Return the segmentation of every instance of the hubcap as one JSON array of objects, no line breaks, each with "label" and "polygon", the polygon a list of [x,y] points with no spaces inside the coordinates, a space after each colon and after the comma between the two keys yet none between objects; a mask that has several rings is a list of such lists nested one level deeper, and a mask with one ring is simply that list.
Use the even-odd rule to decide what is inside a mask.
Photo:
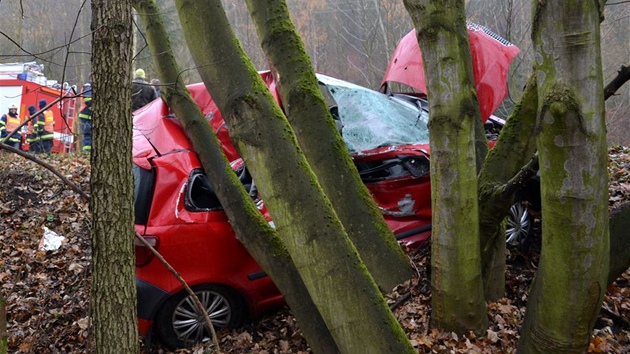
[{"label": "hubcap", "polygon": [[530,217],[526,206],[519,202],[511,206],[507,219],[506,230],[506,242],[511,245],[515,245],[522,244],[527,237],[531,226]]},{"label": "hubcap", "polygon": [[[210,332],[205,323],[204,316],[195,303],[191,296],[187,296],[177,306],[173,314],[173,329],[180,340],[190,342],[205,342],[210,340]],[[215,327],[225,327],[229,324],[231,317],[230,305],[226,298],[220,294],[207,290],[195,292],[206,311]]]}]

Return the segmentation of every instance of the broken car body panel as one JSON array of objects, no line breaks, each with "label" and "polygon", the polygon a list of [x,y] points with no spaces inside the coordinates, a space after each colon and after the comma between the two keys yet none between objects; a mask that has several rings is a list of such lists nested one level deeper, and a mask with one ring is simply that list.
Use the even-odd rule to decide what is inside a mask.
[{"label": "broken car body panel", "polygon": [[[137,206],[136,210],[147,212],[146,222],[139,223],[138,211],[136,211],[136,230],[141,236],[158,240],[157,249],[170,265],[179,272],[189,286],[211,283],[225,285],[237,291],[242,296],[250,314],[257,315],[270,309],[280,307],[284,302],[282,297],[269,277],[256,277],[262,270],[237,239],[225,214],[218,203],[198,207],[190,197],[196,186],[197,177],[203,174],[200,163],[195,152],[187,149],[179,149],[185,142],[169,146],[176,149],[163,155],[154,155],[149,158],[144,157],[146,163],[138,164],[140,157],[136,157],[135,174],[153,174],[153,188],[146,190],[144,195],[137,191],[141,188],[136,180],[136,204],[145,200],[150,200],[150,207]],[[138,295],[138,312],[140,332],[145,335],[149,333],[151,325],[162,303],[170,296],[184,290],[182,284],[156,259],[136,268]],[[142,168],[147,164],[151,166],[149,170]],[[163,126],[172,128],[168,123]],[[172,118],[160,118],[166,120]]]},{"label": "broken car body panel", "polygon": [[[509,67],[512,60],[520,51],[517,47],[485,27],[467,21],[467,28],[472,57],[473,72],[482,120],[485,122],[496,109],[507,95],[507,76]],[[401,39],[394,52],[382,82],[382,88],[387,86],[387,82],[396,82],[404,84],[417,90],[423,94],[427,94],[425,73],[421,50],[418,44],[415,29],[411,31]]]},{"label": "broken car body panel", "polygon": [[[320,89],[330,108],[334,108],[333,117],[339,120],[342,136],[363,181],[383,212],[383,216],[394,234],[408,231],[431,223],[431,214],[429,166],[428,104],[422,99],[406,95],[386,95],[349,82],[323,75],[317,74]],[[225,153],[229,157],[234,148],[230,140],[225,123],[218,113],[208,118],[213,127],[219,127],[226,133],[218,136]],[[406,246],[419,245],[428,239],[429,233],[408,235],[399,241]],[[416,201],[406,208],[405,214],[390,212],[406,199]],[[264,72],[263,77],[277,101],[279,97],[271,76]],[[399,163],[394,160],[402,156],[405,160]]]}]

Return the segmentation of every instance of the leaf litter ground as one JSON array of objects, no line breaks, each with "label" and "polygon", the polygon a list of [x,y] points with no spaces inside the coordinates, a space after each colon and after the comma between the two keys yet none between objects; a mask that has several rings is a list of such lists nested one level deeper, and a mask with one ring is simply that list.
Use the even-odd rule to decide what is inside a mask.
[{"label": "leaf litter ground", "polygon": [[[9,353],[95,353],[90,323],[90,305],[91,253],[89,235],[90,216],[87,204],[50,172],[30,161],[2,151],[3,167],[0,171],[0,239],[4,245],[0,259],[0,281],[2,294],[7,304],[8,337]],[[428,270],[430,255],[429,246],[407,252],[417,273],[409,282],[399,286],[387,296],[388,303],[419,353],[514,353],[525,311],[529,286],[536,270],[540,241],[540,231],[538,222],[528,250],[508,248],[506,280],[506,297],[488,304],[489,328],[484,336],[467,335],[463,336],[438,331],[430,327],[431,293]],[[250,321],[240,328],[218,332],[221,353],[311,353],[290,310],[284,307],[277,312]],[[626,272],[609,288],[589,346],[589,353],[630,353],[630,272]],[[614,147],[609,150],[610,208],[626,203],[630,190],[630,148]],[[89,190],[90,165],[85,157],[74,155],[55,155],[44,159],[85,191]],[[56,251],[37,251],[44,226],[65,237],[64,244]],[[170,353],[156,344],[148,345],[141,341],[141,353]],[[180,350],[175,353],[211,353],[209,344]]]}]

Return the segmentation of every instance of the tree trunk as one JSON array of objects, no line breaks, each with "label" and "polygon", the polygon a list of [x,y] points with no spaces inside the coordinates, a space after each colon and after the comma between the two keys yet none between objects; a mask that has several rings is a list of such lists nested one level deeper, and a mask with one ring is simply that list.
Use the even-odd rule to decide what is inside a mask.
[{"label": "tree trunk", "polygon": [[359,257],[299,148],[293,131],[256,70],[251,64],[231,29],[220,0],[205,1],[177,0],[176,4],[185,37],[203,81],[217,104],[230,130],[232,140],[249,168],[270,211],[279,232],[314,302],[318,308],[342,353],[415,353],[414,349],[385,302],[376,285]]},{"label": "tree trunk", "polygon": [[404,0],[405,5],[414,22],[425,65],[430,112],[429,130],[430,134],[432,210],[432,317],[435,325],[444,330],[459,333],[485,333],[488,323],[482,285],[480,256],[477,178],[477,164],[475,148],[475,122],[480,119],[479,105],[474,90],[471,55],[464,15],[464,1]]},{"label": "tree trunk", "polygon": [[507,185],[519,171],[533,156],[536,150],[536,144],[534,128],[536,123],[537,101],[537,89],[535,77],[531,76],[520,101],[508,119],[500,134],[499,138],[494,148],[490,150],[479,175],[479,221],[483,279],[484,283],[484,292],[486,300],[493,301],[503,297],[505,292],[505,226],[502,222],[514,200],[514,191],[519,187]]},{"label": "tree trunk", "polygon": [[541,176],[543,245],[537,274],[533,283],[518,349],[519,353],[583,353],[587,351],[592,329],[601,306],[607,285],[609,260],[607,155],[603,85],[600,50],[599,15],[597,2],[565,0],[552,2],[536,2],[533,29],[537,61],[536,66],[538,82],[539,124],[538,150]]},{"label": "tree trunk", "polygon": [[[532,75],[515,110],[510,114],[496,144],[488,155],[479,177],[480,236],[482,253],[482,266],[484,281],[484,292],[487,302],[504,296],[505,275],[505,258],[504,253],[505,243],[504,226],[500,223],[513,201],[513,192],[519,185],[510,186],[511,180],[532,156],[536,150],[536,142],[537,90],[535,76]],[[630,241],[630,237],[626,237],[626,232],[630,227],[629,206],[611,212],[610,223],[610,238],[611,246],[610,257],[609,284],[618,278],[630,265]],[[616,77],[609,82],[604,89],[605,99],[610,97],[630,78],[630,67],[622,66]],[[516,183],[524,182],[524,178]]]},{"label": "tree trunk", "polygon": [[181,78],[178,64],[172,55],[170,40],[163,23],[154,0],[134,0],[134,6],[145,25],[148,42],[160,80],[164,84],[162,92],[168,105],[179,119],[187,135],[191,140],[206,172],[238,238],[275,283],[280,290],[296,318],[303,333],[314,353],[337,353],[338,349],[324,322],[301,279],[297,270],[277,233],[273,230],[253,203],[250,197],[234,174],[230,165],[221,148],[220,144],[199,108],[191,98]]},{"label": "tree trunk", "polygon": [[625,272],[630,266],[630,203],[627,203],[611,211],[610,216],[609,228],[610,236],[610,262],[608,279],[607,284],[611,284]]},{"label": "tree trunk", "polygon": [[377,284],[385,292],[390,292],[394,287],[410,278],[412,274],[411,266],[401,247],[397,243],[370,193],[362,182],[358,173],[348,153],[345,143],[341,137],[324,98],[318,86],[314,71],[303,44],[292,23],[284,0],[249,0],[247,3],[257,28],[262,47],[273,69],[287,117],[292,126],[303,151],[350,238]]},{"label": "tree trunk", "polygon": [[132,142],[132,125],[130,103],[131,23],[131,6],[128,0],[96,1],[92,2],[93,54],[92,62],[93,72],[93,137],[90,210],[93,217],[92,228],[92,292],[91,307],[93,316],[92,320],[97,353],[137,353],[139,349],[136,302],[133,209],[133,177],[131,160]]},{"label": "tree trunk", "polygon": [[0,354],[7,354],[8,344],[7,320],[6,303],[4,297],[0,293]]}]

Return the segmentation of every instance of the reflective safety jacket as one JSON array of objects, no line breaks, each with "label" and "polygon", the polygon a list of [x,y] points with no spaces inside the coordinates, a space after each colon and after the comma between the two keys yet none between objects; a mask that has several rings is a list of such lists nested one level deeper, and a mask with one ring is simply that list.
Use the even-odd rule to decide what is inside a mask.
[{"label": "reflective safety jacket", "polygon": [[[1,117],[0,122],[0,131],[2,138],[6,137],[9,134],[18,128],[21,123],[19,117],[13,117],[7,114],[6,114]],[[19,131],[14,134],[7,140],[10,142],[21,142],[21,134]]]},{"label": "reflective safety jacket", "polygon": [[87,82],[87,83],[83,85],[81,94],[83,98],[82,99],[82,104],[79,115],[79,119],[87,119],[91,120],[92,118],[91,102],[92,98],[92,89],[91,82]]},{"label": "reflective safety jacket", "polygon": [[[42,140],[48,140],[54,138],[54,117],[52,111],[47,110],[38,116],[37,126],[36,129],[39,134],[39,138]],[[43,119],[41,118],[43,114]]]},{"label": "reflective safety jacket", "polygon": [[35,130],[35,125],[38,123],[33,124],[33,121],[29,121],[28,126],[28,131],[26,141],[31,145],[39,141],[40,140],[39,135]]}]

